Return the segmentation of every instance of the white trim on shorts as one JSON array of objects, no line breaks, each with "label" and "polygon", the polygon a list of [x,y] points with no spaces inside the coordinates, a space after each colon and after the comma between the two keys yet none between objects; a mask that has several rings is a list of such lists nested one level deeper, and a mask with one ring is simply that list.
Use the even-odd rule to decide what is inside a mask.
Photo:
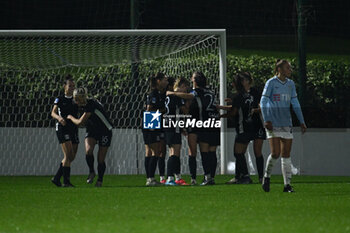
[{"label": "white trim on shorts", "polygon": [[267,139],[272,138],[281,137],[279,138],[288,139],[293,139],[293,136],[292,127],[288,126],[286,127],[273,127],[273,130],[271,131],[266,129],[266,133]]}]

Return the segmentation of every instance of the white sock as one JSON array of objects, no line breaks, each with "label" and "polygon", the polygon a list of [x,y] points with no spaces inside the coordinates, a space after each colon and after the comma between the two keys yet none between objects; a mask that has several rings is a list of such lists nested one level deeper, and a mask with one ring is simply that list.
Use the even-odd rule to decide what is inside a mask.
[{"label": "white sock", "polygon": [[291,158],[283,158],[282,156],[281,161],[281,168],[283,176],[284,181],[284,185],[290,184],[291,183],[292,171]]},{"label": "white sock", "polygon": [[175,174],[175,177],[176,181],[180,180],[181,178],[181,174]]},{"label": "white sock", "polygon": [[167,178],[168,181],[173,181],[174,180],[174,176],[168,176],[168,180]]},{"label": "white sock", "polygon": [[266,162],[265,175],[263,176],[270,178],[273,166],[274,166],[278,159],[273,158],[271,154],[270,154]]}]

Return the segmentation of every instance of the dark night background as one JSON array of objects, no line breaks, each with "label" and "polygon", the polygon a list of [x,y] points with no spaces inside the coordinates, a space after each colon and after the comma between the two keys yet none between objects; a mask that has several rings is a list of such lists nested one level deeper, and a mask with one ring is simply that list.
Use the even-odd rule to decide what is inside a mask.
[{"label": "dark night background", "polygon": [[[237,0],[233,1],[223,0],[166,0],[139,0],[138,15],[139,22],[137,28],[142,29],[153,29],[176,28],[180,29],[195,28],[226,28],[229,35],[254,35],[295,34],[297,29],[297,21],[296,0],[288,0],[284,1],[276,0]],[[0,2],[0,29],[130,29],[130,0],[106,0],[102,1],[90,0],[62,0],[58,1],[38,0],[14,0]],[[344,0],[327,1],[323,0],[308,0],[306,9],[308,30],[308,35],[340,37],[346,38],[350,36],[350,1]]]}]

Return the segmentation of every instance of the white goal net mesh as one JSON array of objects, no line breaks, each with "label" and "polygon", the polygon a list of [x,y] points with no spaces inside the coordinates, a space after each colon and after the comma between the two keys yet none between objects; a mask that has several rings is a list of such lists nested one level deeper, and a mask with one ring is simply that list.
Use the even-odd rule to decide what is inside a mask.
[{"label": "white goal net mesh", "polygon": [[[62,83],[65,75],[69,74],[73,76],[77,87],[88,87],[90,96],[100,100],[114,125],[112,143],[106,159],[107,169],[107,174],[144,174],[144,148],[141,130],[142,124],[142,115],[145,98],[148,88],[148,78],[157,72],[162,71],[175,78],[182,76],[189,78],[194,71],[201,70],[209,78],[209,84],[219,97],[219,39],[215,34],[199,35],[128,35],[88,33],[76,35],[27,33],[23,35],[0,35],[0,89],[1,94],[0,105],[0,122],[2,143],[0,145],[2,153],[0,157],[0,175],[48,175],[54,173],[62,157],[62,153],[56,137],[54,126],[55,122],[51,117],[51,111],[55,98],[63,93]],[[76,159],[72,166],[72,174],[84,174],[89,171],[85,163],[84,141],[85,129],[80,129],[80,143]],[[188,163],[187,142],[183,138],[182,159],[182,173],[188,173]],[[201,171],[200,156],[197,156],[199,175]]]}]

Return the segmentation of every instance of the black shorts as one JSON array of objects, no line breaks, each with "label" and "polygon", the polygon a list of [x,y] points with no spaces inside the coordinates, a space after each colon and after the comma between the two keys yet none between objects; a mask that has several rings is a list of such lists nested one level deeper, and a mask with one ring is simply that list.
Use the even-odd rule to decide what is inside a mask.
[{"label": "black shorts", "polygon": [[56,133],[58,140],[60,144],[64,143],[71,140],[72,144],[79,144],[78,128],[72,130],[68,130],[62,127],[59,127],[56,131]]},{"label": "black shorts", "polygon": [[196,128],[195,128],[190,127],[186,128],[187,133],[190,134],[197,134],[198,133],[198,129]]},{"label": "black shorts", "polygon": [[220,145],[220,129],[218,130],[202,130],[198,131],[197,136],[198,134],[197,141],[200,142],[209,144],[209,146],[216,146]]},{"label": "black shorts", "polygon": [[149,145],[155,143],[160,142],[160,131],[154,131],[142,129],[144,130],[142,130],[144,142],[145,145]]},{"label": "black shorts", "polygon": [[169,131],[165,131],[165,138],[166,144],[170,146],[170,145],[181,144],[182,142],[182,140],[181,133],[176,133],[174,129],[174,131],[170,130]]},{"label": "black shorts", "polygon": [[161,131],[159,132],[160,140],[165,140],[165,131]]},{"label": "black shorts", "polygon": [[265,140],[266,138],[266,132],[264,128],[260,128],[258,131],[254,132],[247,132],[239,134],[236,135],[235,142],[240,143],[246,144],[253,140],[260,139]]},{"label": "black shorts", "polygon": [[99,146],[105,147],[109,147],[111,143],[112,135],[112,130],[101,131],[97,132],[97,130],[95,130],[87,129],[86,132],[85,138],[94,138],[97,142]]}]

